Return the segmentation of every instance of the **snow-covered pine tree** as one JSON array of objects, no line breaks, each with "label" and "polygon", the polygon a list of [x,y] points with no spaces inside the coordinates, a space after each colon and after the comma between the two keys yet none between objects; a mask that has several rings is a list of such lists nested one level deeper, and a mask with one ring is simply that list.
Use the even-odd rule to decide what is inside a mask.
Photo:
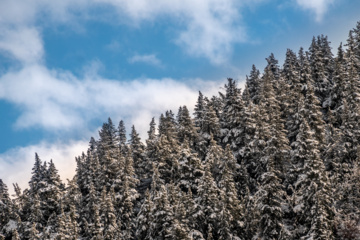
[{"label": "snow-covered pine tree", "polygon": [[[261,139],[266,142],[266,148],[269,148],[268,152],[272,154],[274,163],[274,167],[277,172],[279,177],[284,181],[284,175],[288,166],[289,160],[289,143],[286,135],[286,131],[284,127],[284,122],[281,118],[280,106],[278,100],[276,99],[275,92],[273,88],[274,76],[272,72],[269,68],[266,68],[263,78],[263,83],[262,90],[259,103],[260,115],[262,127],[261,132]],[[263,166],[266,166],[266,161],[267,157],[259,159],[262,161]]]},{"label": "snow-covered pine tree", "polygon": [[[246,83],[245,87],[247,90],[247,94],[249,95],[249,99],[254,103],[257,104],[261,87],[261,83],[260,72],[255,66],[256,65],[252,65],[252,68],[249,76],[246,76]],[[245,92],[244,90],[244,92],[243,95]]]},{"label": "snow-covered pine tree", "polygon": [[131,151],[134,164],[135,174],[138,179],[148,178],[146,170],[148,163],[146,158],[145,151],[145,147],[140,138],[139,135],[136,130],[134,125],[133,124],[132,129],[130,136],[129,143]]},{"label": "snow-covered pine tree", "polygon": [[228,83],[224,87],[226,91],[224,102],[224,107],[222,113],[220,122],[221,130],[221,144],[225,146],[229,143],[235,154],[241,146],[238,146],[238,143],[241,142],[242,132],[242,126],[244,106],[241,95],[241,90],[237,87],[237,83],[232,79],[228,77]]},{"label": "snow-covered pine tree", "polygon": [[203,95],[199,90],[199,95],[197,101],[197,102],[194,109],[194,123],[196,128],[201,129],[202,127],[202,122],[204,118],[204,112],[206,103]]},{"label": "snow-covered pine tree", "polygon": [[120,120],[118,127],[119,143],[120,150],[122,154],[125,154],[127,149],[126,143],[127,139],[126,134],[126,130],[125,125],[123,120]]},{"label": "snow-covered pine tree", "polygon": [[[222,206],[221,214],[222,212],[221,221],[221,235],[220,233],[221,238],[226,239],[236,236],[241,237],[245,237],[244,230],[245,225],[244,221],[245,205],[246,202],[244,197],[242,195],[242,201],[239,200],[235,183],[234,178],[234,172],[236,172],[236,169],[234,165],[235,161],[230,162],[231,160],[225,162],[223,168],[221,172],[221,178],[218,185],[221,192],[221,208]],[[231,153],[229,148],[227,148],[227,153]]]},{"label": "snow-covered pine tree", "polygon": [[155,163],[159,171],[161,179],[168,183],[169,183],[173,180],[174,174],[178,165],[179,154],[180,148],[179,144],[177,140],[177,135],[175,125],[175,121],[172,113],[168,111],[165,118],[162,114],[160,118],[159,129],[159,136],[157,140],[151,148],[150,156],[148,155],[151,162]]},{"label": "snow-covered pine tree", "polygon": [[211,104],[207,104],[204,110],[204,114],[202,124],[199,135],[200,135],[198,142],[197,147],[198,152],[201,159],[204,159],[209,146],[210,142],[213,137],[216,141],[220,139],[220,126],[219,119],[216,114],[216,113]]},{"label": "snow-covered pine tree", "polygon": [[197,156],[197,154],[192,153],[189,145],[186,140],[181,146],[181,151],[179,157],[178,164],[178,170],[176,175],[177,177],[173,181],[179,186],[182,191],[186,191],[190,188],[195,195],[197,192],[199,179],[202,177],[203,173],[202,164],[201,166],[201,161]]},{"label": "snow-covered pine tree", "polygon": [[195,142],[196,144],[198,138],[198,134],[192,119],[191,119],[189,111],[185,105],[181,107],[180,107],[178,112],[177,119],[177,125],[178,139],[181,145],[184,141],[187,141],[190,145],[190,147],[195,149]]},{"label": "snow-covered pine tree", "polygon": [[331,88],[331,80],[329,75],[326,70],[324,53],[322,47],[322,41],[320,36],[316,37],[318,38],[313,37],[311,45],[309,49],[310,57],[310,63],[315,92],[315,93],[319,100],[321,106],[323,106],[323,103],[327,101],[327,97]]},{"label": "snow-covered pine tree", "polygon": [[9,239],[14,234],[13,231],[17,229],[19,226],[21,220],[18,214],[18,209],[16,205],[16,200],[15,203],[11,200],[8,190],[7,185],[0,178],[0,235],[4,235],[4,238]]},{"label": "snow-covered pine tree", "polygon": [[12,213],[12,206],[13,204],[10,198],[6,184],[0,178],[0,233],[2,232],[5,225],[10,221],[10,217]]},{"label": "snow-covered pine tree", "polygon": [[295,194],[295,203],[294,210],[296,217],[295,223],[297,224],[297,229],[295,233],[295,238],[314,239],[333,239],[333,219],[334,215],[333,208],[333,202],[330,197],[330,183],[326,173],[324,164],[320,157],[318,147],[319,142],[316,139],[313,132],[307,122],[307,118],[303,117],[301,122],[299,134],[297,136],[297,140],[293,143],[295,146],[293,155],[298,158],[298,170],[297,179],[294,184]]},{"label": "snow-covered pine tree", "polygon": [[116,211],[114,207],[113,200],[114,202],[113,195],[113,189],[112,187],[109,193],[107,193],[105,186],[101,194],[101,216],[103,228],[103,235],[105,240],[120,239],[121,239],[121,235],[119,223],[116,216]]},{"label": "snow-covered pine tree", "polygon": [[152,221],[153,223],[152,209],[154,208],[152,199],[149,190],[147,189],[145,193],[145,196],[144,201],[136,218],[136,229],[135,236],[139,239],[148,239],[148,237],[150,233],[150,228]]},{"label": "snow-covered pine tree", "polygon": [[210,171],[210,168],[207,163],[205,163],[204,170],[204,174],[200,180],[199,183],[197,198],[195,199],[196,203],[199,207],[197,208],[197,212],[195,212],[195,216],[197,216],[197,229],[207,238],[207,229],[209,224],[215,227],[213,233],[215,238],[219,235],[216,235],[218,229],[217,227],[219,222],[220,212],[219,214],[220,208],[220,191],[217,186],[214,180]]},{"label": "snow-covered pine tree", "polygon": [[252,219],[253,225],[257,224],[258,228],[256,236],[259,239],[289,239],[289,236],[287,230],[284,225],[284,212],[283,208],[286,202],[284,201],[286,194],[282,189],[281,180],[278,176],[280,175],[275,168],[275,164],[274,157],[270,152],[266,152],[268,155],[263,156],[267,158],[266,171],[262,175],[260,179],[260,186],[258,191],[255,196],[256,208],[259,214],[259,219]]},{"label": "snow-covered pine tree", "polygon": [[171,233],[171,227],[173,224],[174,219],[174,215],[172,207],[169,203],[168,197],[168,193],[165,185],[162,185],[159,191],[154,192],[153,199],[154,204],[151,210],[151,215],[153,220],[150,224],[150,228],[147,237],[144,239],[170,239]]}]

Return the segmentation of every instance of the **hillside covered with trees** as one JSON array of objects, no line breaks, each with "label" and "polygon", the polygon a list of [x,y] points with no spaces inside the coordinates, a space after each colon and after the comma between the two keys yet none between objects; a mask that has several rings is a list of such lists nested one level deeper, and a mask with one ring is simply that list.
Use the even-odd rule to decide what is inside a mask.
[{"label": "hillside covered with trees", "polygon": [[262,73],[253,65],[244,90],[239,89],[235,80],[229,78],[219,96],[205,97],[200,91],[192,116],[186,106],[181,106],[175,114],[170,110],[161,115],[157,125],[154,118],[150,122],[147,140],[141,140],[134,126],[128,136],[123,121],[115,125],[110,118],[101,128],[98,140],[91,138],[87,152],[76,158],[77,167],[75,176],[65,184],[61,180],[54,163],[44,161],[36,154],[29,187],[23,191],[14,183],[16,195],[10,198],[7,187],[0,179],[0,239],[154,239],[208,239],[250,239],[360,239],[360,106],[360,22],[351,30],[345,45],[338,46],[337,55],[333,56],[327,36],[314,37],[307,52],[302,48],[296,53],[289,49],[281,68],[272,53],[267,59],[267,64]]}]

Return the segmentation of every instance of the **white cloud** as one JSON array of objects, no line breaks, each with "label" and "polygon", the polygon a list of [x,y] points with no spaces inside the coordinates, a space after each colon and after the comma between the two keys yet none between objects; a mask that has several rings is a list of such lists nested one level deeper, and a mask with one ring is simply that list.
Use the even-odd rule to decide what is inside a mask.
[{"label": "white cloud", "polygon": [[296,0],[297,4],[301,7],[305,9],[313,11],[315,13],[315,17],[316,21],[321,22],[323,18],[324,15],[328,9],[329,5],[330,5],[335,1],[333,0]]},{"label": "white cloud", "polygon": [[39,62],[43,58],[44,52],[42,40],[39,32],[36,28],[32,27],[26,27],[4,28],[0,27],[0,51],[4,52],[14,58],[24,63],[30,63]]},{"label": "white cloud", "polygon": [[[58,23],[64,23],[70,25],[78,24],[89,19],[96,20],[103,20],[110,15],[117,14],[117,22],[121,24],[140,26],[142,22],[154,21],[165,18],[173,24],[168,27],[173,32],[177,33],[175,38],[169,39],[183,48],[189,55],[200,57],[204,57],[214,64],[222,64],[226,62],[231,54],[232,47],[236,43],[246,41],[246,34],[244,30],[240,12],[242,5],[246,4],[250,1],[222,0],[200,0],[196,1],[188,0],[155,0],[151,1],[145,0],[132,1],[122,0],[96,0],[90,1],[80,0],[75,2],[68,0],[56,0],[52,1],[38,0],[31,1],[15,0],[5,0],[0,2],[0,29],[7,29],[5,33],[14,27],[21,29],[24,28],[35,29],[34,26],[52,26]],[[94,9],[99,9],[99,7],[105,7],[109,12],[103,13],[103,16],[98,11],[94,17],[87,14]],[[19,35],[22,43],[27,41],[26,35]],[[13,48],[5,48],[14,55]],[[23,56],[18,59],[23,62]],[[37,34],[32,33],[32,37]]]},{"label": "white cloud", "polygon": [[155,54],[145,55],[139,55],[137,54],[128,59],[129,64],[130,63],[144,63],[159,67],[163,67],[163,65],[161,61],[159,60]]},{"label": "white cloud", "polygon": [[0,77],[0,98],[20,108],[22,112],[14,125],[18,128],[40,127],[50,131],[71,131],[88,127],[88,123],[92,120],[101,118],[105,120],[109,116],[115,119],[125,118],[134,123],[142,123],[139,130],[146,132],[148,123],[153,115],[157,117],[161,112],[170,109],[176,111],[180,105],[187,105],[190,109],[195,103],[199,90],[214,93],[224,81],[215,82],[203,81],[201,79],[189,80],[185,83],[170,79],[141,79],[129,81],[119,81],[104,79],[91,72],[82,79],[76,78],[70,72],[50,70],[40,65],[29,65],[18,71],[10,72]]},{"label": "white cloud", "polygon": [[36,151],[42,161],[49,161],[52,159],[61,176],[62,180],[70,179],[74,176],[76,167],[75,157],[81,155],[82,152],[86,152],[88,147],[88,141],[73,141],[66,143],[59,142],[51,144],[45,142],[35,145],[24,147],[20,147],[9,150],[7,152],[0,154],[0,175],[2,179],[7,185],[11,193],[13,193],[12,183],[18,183],[23,190],[28,187],[28,183],[31,177],[31,173],[34,163],[34,154]]},{"label": "white cloud", "polygon": [[150,1],[144,0],[135,1],[117,0],[99,0],[96,2],[107,3],[114,6],[119,11],[121,15],[125,14],[132,19],[131,24],[135,23],[139,24],[144,21],[152,21],[164,16],[173,20],[176,24],[180,23],[183,27],[177,30],[178,34],[174,42],[183,48],[190,55],[207,58],[211,62],[215,64],[222,64],[227,61],[232,49],[233,44],[246,41],[246,34],[242,26],[240,10],[244,2],[232,0],[200,0],[196,1],[188,0],[171,0],[173,1],[161,0]]}]

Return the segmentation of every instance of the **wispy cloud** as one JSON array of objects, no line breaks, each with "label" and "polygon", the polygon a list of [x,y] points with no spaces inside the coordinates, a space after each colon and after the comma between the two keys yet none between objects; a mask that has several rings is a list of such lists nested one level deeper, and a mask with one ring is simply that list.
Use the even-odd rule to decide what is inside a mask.
[{"label": "wispy cloud", "polygon": [[163,65],[161,61],[159,60],[155,54],[145,55],[139,55],[137,54],[128,59],[129,64],[130,63],[143,63],[148,64],[159,67],[163,67]]},{"label": "wispy cloud", "polygon": [[27,64],[41,61],[44,54],[43,43],[39,32],[36,28],[32,27],[27,27],[23,26],[12,28],[6,28],[0,25],[0,51],[6,54],[12,58],[20,61]]},{"label": "wispy cloud", "polygon": [[105,46],[106,49],[112,51],[119,51],[121,49],[121,45],[118,41],[114,40],[113,39],[110,43]]},{"label": "wispy cloud", "polygon": [[324,15],[327,11],[330,5],[333,4],[334,0],[296,0],[297,4],[302,8],[314,12],[315,16],[315,20],[320,23],[323,19]]},{"label": "wispy cloud", "polygon": [[[152,1],[144,0],[135,1],[115,0],[94,0],[90,1],[80,0],[75,3],[69,0],[57,0],[51,1],[35,0],[30,2],[18,0],[5,0],[0,2],[0,29],[6,28],[5,34],[14,26],[20,28],[28,28],[34,30],[37,25],[41,22],[47,26],[59,23],[64,23],[70,25],[79,22],[79,17],[82,21],[87,21],[87,13],[91,10],[100,6],[111,7],[106,9],[117,16],[119,24],[126,24],[131,23],[141,27],[141,23],[147,21],[155,21],[160,18],[166,18],[174,22],[176,36],[168,40],[181,47],[191,56],[207,58],[212,64],[222,64],[226,62],[231,54],[233,45],[240,42],[246,41],[247,37],[241,17],[241,13],[242,5],[249,4],[250,1],[222,0],[200,0],[196,1],[188,0],[174,0],[170,1],[162,0],[156,0]],[[37,28],[36,31],[32,33],[32,37],[38,35],[37,41],[41,41],[40,32]],[[17,56],[14,52],[14,48],[6,47],[2,48]],[[101,19],[101,12],[91,20]],[[2,39],[8,39],[7,43],[11,43],[10,38],[6,37]],[[20,41],[27,41],[24,35]],[[80,17],[73,13],[83,13]],[[107,11],[104,15],[109,15]]]},{"label": "wispy cloud", "polygon": [[249,1],[245,1],[227,0],[223,1],[215,0],[200,0],[196,1],[188,0],[175,0],[171,1],[161,0],[150,1],[144,0],[140,0],[135,2],[111,0],[98,0],[113,5],[120,13],[125,14],[133,20],[131,22],[155,21],[159,17],[166,17],[176,21],[182,25],[178,30],[177,35],[173,40],[176,44],[180,46],[191,56],[202,57],[207,58],[212,64],[224,64],[229,58],[233,45],[240,42],[246,41],[247,37],[244,29],[240,11],[243,4]]},{"label": "wispy cloud", "polygon": [[70,131],[86,126],[92,120],[112,116],[116,118],[127,118],[135,124],[139,123],[142,131],[146,132],[148,123],[144,123],[144,119],[151,120],[151,116],[155,116],[168,109],[177,110],[180,104],[190,106],[194,105],[199,90],[215,92],[223,82],[207,82],[197,79],[197,86],[185,83],[168,78],[160,79],[136,79],[129,81],[109,80],[101,77],[89,70],[82,79],[78,78],[66,71],[50,70],[41,65],[28,65],[18,71],[9,72],[0,77],[0,99],[13,104],[23,110],[16,122],[15,126],[20,129],[34,127],[40,127],[49,131]]}]

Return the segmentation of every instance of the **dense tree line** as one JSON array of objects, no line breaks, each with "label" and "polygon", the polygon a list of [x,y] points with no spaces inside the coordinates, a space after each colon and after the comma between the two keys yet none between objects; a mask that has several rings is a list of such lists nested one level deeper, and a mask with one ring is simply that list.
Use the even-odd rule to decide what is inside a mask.
[{"label": "dense tree line", "polygon": [[360,21],[350,32],[345,47],[339,46],[337,56],[333,56],[327,36],[314,37],[308,52],[301,48],[297,54],[291,50],[287,50],[284,64],[281,68],[273,54],[266,58],[268,64],[262,74],[254,65],[246,81],[245,90],[241,90],[233,79],[228,79],[223,92],[208,99],[200,91],[192,118],[186,106],[181,106],[176,115],[170,110],[161,115],[157,127],[154,117],[151,121],[146,141],[142,141],[133,125],[128,140],[123,120],[116,127],[110,118],[101,128],[98,140],[91,138],[87,152],[76,158],[77,167],[75,176],[64,185],[53,162],[43,162],[37,154],[28,188],[23,191],[14,183],[15,196],[11,199],[6,185],[0,180],[0,239],[191,239],[196,240],[209,239],[360,239],[360,147]]}]

